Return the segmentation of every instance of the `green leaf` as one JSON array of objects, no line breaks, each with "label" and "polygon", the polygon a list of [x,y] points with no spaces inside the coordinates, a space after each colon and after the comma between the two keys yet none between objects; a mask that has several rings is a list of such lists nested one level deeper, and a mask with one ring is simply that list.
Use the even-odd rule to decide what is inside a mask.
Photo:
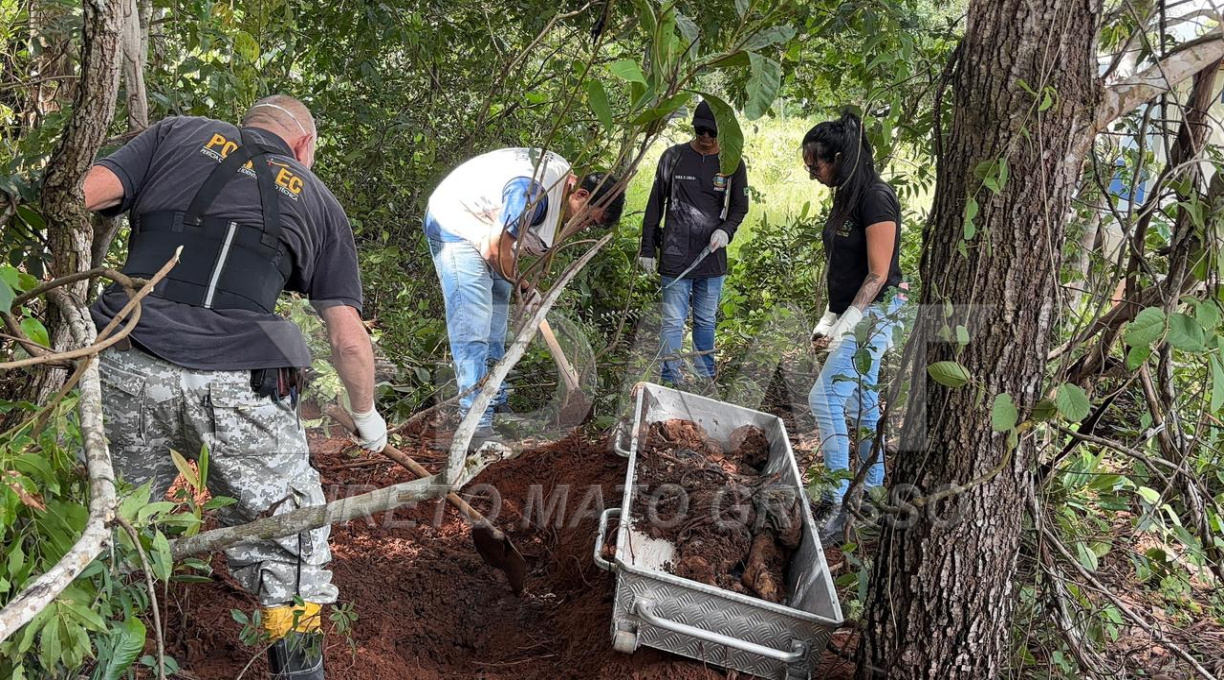
[{"label": "green leaf", "polygon": [[1144,486],[1139,486],[1136,491],[1139,495],[1150,504],[1156,504],[1160,499],[1160,493],[1154,489]]},{"label": "green leaf", "polygon": [[968,384],[971,378],[966,369],[955,361],[942,361],[931,364],[927,368],[928,375],[939,384],[949,387],[957,388]]},{"label": "green leaf", "polygon": [[1091,404],[1084,390],[1078,386],[1070,383],[1064,383],[1057,390],[1055,401],[1058,410],[1068,421],[1079,422],[1089,415],[1091,408]]},{"label": "green leaf", "polygon": [[39,319],[32,317],[28,317],[21,321],[20,326],[24,334],[32,341],[44,347],[50,347],[50,342],[48,332],[44,325]]},{"label": "green leaf", "polygon": [[255,38],[245,31],[239,30],[234,37],[234,49],[235,53],[246,61],[254,64],[258,59],[260,55],[260,48],[258,43]]},{"label": "green leaf", "polygon": [[737,16],[743,19],[746,15],[750,6],[750,0],[735,0],[734,3]]},{"label": "green leaf", "polygon": [[1200,351],[1204,349],[1206,340],[1204,331],[1201,325],[1190,316],[1179,312],[1169,315],[1169,330],[1166,338],[1168,343],[1174,348],[1185,351]]},{"label": "green leaf", "polygon": [[89,609],[87,605],[84,605],[73,600],[61,599],[61,604],[66,609],[76,615],[77,619],[87,628],[96,632],[104,632],[108,629],[105,620],[98,614]]},{"label": "green leaf", "polygon": [[737,51],[726,55],[714,58],[708,62],[711,68],[736,68],[745,67],[750,65],[750,60],[748,54],[743,51]]},{"label": "green leaf", "polygon": [[629,82],[636,82],[644,85],[648,84],[646,78],[639,64],[633,60],[625,59],[613,63],[608,67],[612,74],[620,78]]},{"label": "green leaf", "polygon": [[771,45],[778,45],[786,43],[795,37],[796,29],[789,25],[774,25],[763,29],[753,34],[740,48],[746,51],[756,51]]},{"label": "green leaf", "polygon": [[4,278],[0,277],[0,310],[7,312],[11,310],[12,304],[16,296],[12,286]]},{"label": "green leaf", "polygon": [[194,491],[200,489],[198,473],[192,469],[187,460],[177,451],[171,449],[170,452],[172,460],[179,472]]},{"label": "green leaf", "polygon": [[1221,407],[1224,406],[1224,367],[1222,367],[1217,356],[1213,355],[1210,358],[1212,373],[1213,384],[1211,396],[1211,413],[1218,413]]},{"label": "green leaf", "polygon": [[1011,396],[1006,393],[999,393],[995,398],[992,406],[991,417],[992,430],[1002,432],[1010,430],[1015,426],[1019,416],[1018,411]]},{"label": "green leaf", "polygon": [[653,107],[646,110],[631,121],[632,125],[639,126],[670,115],[688,102],[693,95],[689,92],[682,92]]},{"label": "green leaf", "polygon": [[[57,619],[53,619],[43,628],[39,641],[39,648],[38,655],[43,668],[55,668],[60,664],[63,653],[61,641],[61,622]],[[50,609],[59,609],[54,604]]]},{"label": "green leaf", "polygon": [[1009,166],[1006,158],[999,158],[997,173],[998,185],[1001,187],[1006,186],[1009,175]]},{"label": "green leaf", "polygon": [[1149,345],[1136,346],[1131,347],[1126,356],[1126,369],[1129,371],[1135,371],[1147,361],[1153,351]]},{"label": "green leaf", "polygon": [[676,11],[675,17],[676,25],[680,33],[688,44],[696,43],[699,38],[699,30],[697,24],[691,19]]},{"label": "green leaf", "polygon": [[698,92],[709,105],[715,117],[719,132],[720,151],[719,155],[721,172],[725,175],[733,175],[740,164],[744,141],[743,134],[733,109],[722,99],[714,95],[703,92]]},{"label": "green leaf", "polygon": [[1216,303],[1212,300],[1200,300],[1191,298],[1191,302],[1195,309],[1195,318],[1204,329],[1208,331],[1214,330],[1219,326],[1221,319],[1220,310]]},{"label": "green leaf", "polygon": [[1143,309],[1128,325],[1124,337],[1124,342],[1133,347],[1143,346],[1149,347],[1164,334],[1165,316],[1163,310],[1153,307]]},{"label": "green leaf", "polygon": [[970,198],[966,204],[964,218],[964,240],[971,241],[974,237],[976,233],[976,225],[974,221],[980,210],[980,206],[975,198]]},{"label": "green leaf", "polygon": [[968,330],[964,325],[957,325],[955,329],[956,339],[957,343],[962,346],[966,346],[970,342],[970,338]]},{"label": "green leaf", "polygon": [[203,444],[201,448],[197,464],[198,476],[198,489],[206,489],[210,462],[209,453],[209,449],[207,444]]},{"label": "green leaf", "polygon": [[170,548],[168,540],[162,532],[158,531],[154,538],[153,544],[154,558],[151,567],[154,571],[157,578],[163,581],[168,581],[173,570],[172,554]]},{"label": "green leaf", "polygon": [[1038,422],[1043,422],[1053,419],[1057,414],[1057,406],[1053,400],[1046,398],[1041,400],[1034,406],[1032,414],[1032,419]]},{"label": "green leaf", "polygon": [[749,52],[749,57],[751,68],[751,75],[747,84],[747,93],[748,97],[745,109],[745,115],[750,120],[758,119],[764,115],[776,98],[781,86],[781,66],[778,61],[764,57],[754,52]]},{"label": "green leaf", "polygon": [[1097,555],[1082,541],[1075,544],[1077,556],[1080,563],[1085,569],[1091,572],[1095,572],[1099,566]]},{"label": "green leaf", "polygon": [[213,510],[229,506],[237,503],[237,499],[225,496],[218,496],[212,498],[204,504],[203,508],[206,510]]},{"label": "green leaf", "polygon": [[105,665],[96,672],[94,677],[104,680],[119,680],[126,676],[126,672],[137,659],[144,647],[147,631],[145,624],[138,617],[132,617],[125,620],[122,626],[116,627],[111,634],[113,645],[112,652]]}]

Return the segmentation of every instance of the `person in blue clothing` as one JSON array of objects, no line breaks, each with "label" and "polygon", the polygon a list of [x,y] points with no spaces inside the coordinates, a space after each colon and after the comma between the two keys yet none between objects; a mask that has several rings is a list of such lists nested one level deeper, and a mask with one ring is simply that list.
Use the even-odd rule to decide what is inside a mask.
[{"label": "person in blue clothing", "polygon": [[[899,306],[905,297],[901,294],[902,276],[899,264],[901,209],[894,190],[880,178],[875,169],[872,149],[866,138],[860,118],[848,112],[838,120],[819,123],[808,132],[802,142],[803,159],[811,178],[834,189],[833,205],[822,234],[827,265],[826,276],[828,307],[811,335],[819,351],[828,350],[819,376],[809,394],[809,402],[818,428],[825,467],[832,472],[848,469],[850,444],[846,416],[853,414],[859,459],[866,461],[871,453],[880,416],[877,384],[882,356],[891,344]],[[830,491],[831,513],[821,530],[825,542],[836,542],[843,533],[848,514],[842,504],[850,482],[844,478]],[[868,488],[883,484],[884,464],[882,453],[868,471],[865,482]],[[866,321],[864,344],[870,359],[865,371],[854,360],[861,347],[855,329]]]},{"label": "person in blue clothing", "polygon": [[[569,233],[593,225],[607,228],[618,222],[625,201],[614,176],[595,172],[580,179],[571,172],[570,163],[555,153],[529,148],[504,148],[472,158],[451,172],[431,194],[424,223],[425,233],[444,298],[448,334],[460,397],[461,417],[467,414],[476,398],[475,386],[486,376],[489,366],[504,357],[509,304],[514,284],[515,258],[520,254],[541,255]],[[505,407],[506,393],[504,386],[482,417],[470,447],[478,448],[493,436],[493,414]],[[564,224],[576,215],[581,222]]]},{"label": "person in blue clothing", "polygon": [[[660,157],[643,222],[638,263],[644,270],[660,273],[663,292],[663,313],[660,348],[663,357],[662,380],[681,386],[684,382],[680,360],[665,358],[677,355],[681,349],[684,327],[691,309],[693,347],[700,357],[695,363],[697,375],[712,380],[715,374],[715,339],[716,319],[723,283],[728,270],[726,248],[748,212],[748,186],[745,166],[742,159],[733,174],[723,174],[720,167],[718,127],[708,103],[703,101],[696,107],[693,123],[695,136],[691,141],[668,148]],[[708,248],[709,252],[690,272],[685,273]]]}]

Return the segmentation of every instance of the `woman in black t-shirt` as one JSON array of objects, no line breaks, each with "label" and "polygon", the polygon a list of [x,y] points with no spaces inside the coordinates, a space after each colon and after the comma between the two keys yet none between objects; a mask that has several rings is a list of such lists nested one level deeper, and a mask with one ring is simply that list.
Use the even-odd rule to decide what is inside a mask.
[{"label": "woman in black t-shirt", "polygon": [[[811,178],[834,189],[833,205],[822,235],[827,263],[828,308],[811,335],[818,350],[829,350],[820,374],[808,397],[818,427],[825,466],[831,472],[843,471],[825,498],[832,502],[832,513],[821,529],[823,541],[840,542],[848,515],[841,505],[849,485],[849,440],[846,417],[851,415],[861,460],[865,462],[870,457],[880,416],[877,382],[882,355],[891,343],[898,308],[904,297],[897,294],[902,278],[898,262],[901,227],[900,205],[892,188],[881,180],[875,169],[872,151],[858,117],[848,112],[838,120],[818,124],[807,133],[802,144],[803,159]],[[882,485],[884,475],[883,446],[880,454],[867,473],[865,484],[868,489]]]}]

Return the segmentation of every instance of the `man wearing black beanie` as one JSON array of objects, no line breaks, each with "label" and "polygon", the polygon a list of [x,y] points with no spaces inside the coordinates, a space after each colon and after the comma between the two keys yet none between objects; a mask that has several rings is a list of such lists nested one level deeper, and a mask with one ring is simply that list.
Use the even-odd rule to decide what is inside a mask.
[{"label": "man wearing black beanie", "polygon": [[[680,353],[684,328],[691,309],[693,321],[693,345],[700,358],[695,363],[697,374],[712,381],[715,373],[714,343],[716,314],[728,265],[725,246],[733,239],[748,210],[748,199],[746,169],[742,159],[732,175],[721,174],[719,157],[718,126],[709,104],[703,100],[696,108],[693,120],[695,136],[691,141],[668,148],[660,158],[643,223],[639,263],[645,270],[660,273],[663,292],[663,318],[661,336],[662,380],[677,385],[684,383],[679,360],[667,358]],[[704,254],[704,259],[687,272]]]}]

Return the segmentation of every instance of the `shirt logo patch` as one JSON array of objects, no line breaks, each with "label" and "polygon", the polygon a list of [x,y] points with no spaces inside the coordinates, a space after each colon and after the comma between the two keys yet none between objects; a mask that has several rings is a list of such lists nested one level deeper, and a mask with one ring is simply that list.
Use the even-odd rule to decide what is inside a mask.
[{"label": "shirt logo patch", "polygon": [[[269,159],[268,163],[274,167],[275,186],[282,194],[296,201],[304,188],[303,180],[294,173],[288,164]],[[238,144],[227,139],[223,135],[214,134],[201,150],[201,152],[219,162],[238,148]],[[254,179],[253,161],[249,161],[238,171]]]},{"label": "shirt logo patch", "polygon": [[729,178],[729,176],[720,173],[715,175],[714,180],[714,190],[718,192],[722,192],[726,190]]}]

